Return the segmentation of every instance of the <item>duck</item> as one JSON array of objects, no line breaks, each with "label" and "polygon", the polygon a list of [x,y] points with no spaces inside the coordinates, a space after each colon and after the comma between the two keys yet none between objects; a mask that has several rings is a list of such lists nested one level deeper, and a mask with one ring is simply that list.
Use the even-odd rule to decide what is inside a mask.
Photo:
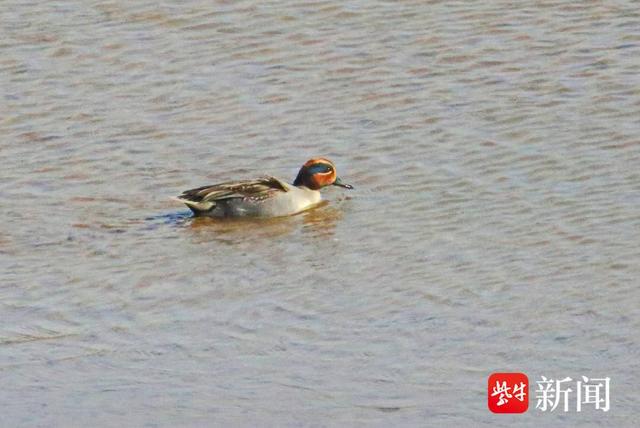
[{"label": "duck", "polygon": [[318,157],[309,160],[303,164],[292,184],[270,175],[254,179],[238,181],[232,181],[190,189],[185,191],[175,199],[187,205],[195,216],[224,217],[279,217],[293,215],[309,209],[319,204],[322,199],[320,189],[329,186],[336,186],[348,189],[353,189],[352,185],[344,183],[337,175],[335,166],[329,159]]}]

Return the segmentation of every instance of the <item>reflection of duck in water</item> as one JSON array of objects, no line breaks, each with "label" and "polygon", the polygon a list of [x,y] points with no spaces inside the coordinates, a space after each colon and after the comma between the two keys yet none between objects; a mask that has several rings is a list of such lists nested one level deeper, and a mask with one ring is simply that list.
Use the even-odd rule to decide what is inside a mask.
[{"label": "reflection of duck in water", "polygon": [[192,238],[199,243],[215,241],[224,244],[230,244],[234,245],[241,244],[250,245],[254,250],[263,249],[267,251],[272,248],[274,238],[280,237],[301,232],[305,236],[313,239],[330,237],[335,235],[338,221],[343,217],[343,211],[333,206],[327,201],[322,201],[313,208],[295,216],[276,217],[272,218],[244,217],[215,218],[204,216],[188,217],[186,224],[192,234]]},{"label": "reflection of duck in water", "polygon": [[265,242],[271,246],[273,238],[288,235],[294,232],[299,224],[298,217],[262,218],[249,217],[241,218],[213,218],[205,216],[192,217],[188,225],[194,239],[198,242],[206,242],[215,241],[226,244],[237,244],[242,243],[249,244],[253,246],[260,245],[261,242]]},{"label": "reflection of duck in water", "polygon": [[343,217],[343,211],[340,209],[330,205],[325,200],[319,204],[323,207],[322,208],[309,210],[301,215],[303,223],[303,232],[317,238],[326,237],[335,235],[337,223]]},{"label": "reflection of duck in water", "polygon": [[321,200],[319,189],[331,185],[352,189],[351,185],[343,183],[337,176],[335,167],[332,162],[324,158],[315,158],[306,162],[301,168],[295,180],[292,185],[272,176],[251,180],[224,183],[188,190],[182,193],[177,199],[187,205],[196,216],[227,217],[275,217],[291,215],[308,209],[318,204]]}]

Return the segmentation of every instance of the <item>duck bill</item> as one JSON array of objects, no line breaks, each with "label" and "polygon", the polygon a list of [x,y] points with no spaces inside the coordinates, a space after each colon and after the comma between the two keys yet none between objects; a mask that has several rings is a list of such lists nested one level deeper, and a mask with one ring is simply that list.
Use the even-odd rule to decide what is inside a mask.
[{"label": "duck bill", "polygon": [[335,186],[342,187],[348,189],[353,189],[353,186],[349,184],[343,183],[341,179],[340,178],[336,178],[333,184]]}]

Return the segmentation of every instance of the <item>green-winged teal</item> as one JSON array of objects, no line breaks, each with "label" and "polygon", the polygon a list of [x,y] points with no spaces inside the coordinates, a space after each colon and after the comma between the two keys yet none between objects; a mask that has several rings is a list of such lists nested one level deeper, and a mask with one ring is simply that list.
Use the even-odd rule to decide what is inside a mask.
[{"label": "green-winged teal", "polygon": [[230,217],[274,217],[292,215],[308,209],[318,204],[321,200],[319,189],[331,185],[339,186],[348,189],[353,189],[351,185],[343,183],[337,176],[335,165],[326,158],[313,158],[303,165],[292,185],[271,176],[251,180],[228,182],[207,186],[184,191],[177,199],[187,205],[193,212],[197,216]]}]

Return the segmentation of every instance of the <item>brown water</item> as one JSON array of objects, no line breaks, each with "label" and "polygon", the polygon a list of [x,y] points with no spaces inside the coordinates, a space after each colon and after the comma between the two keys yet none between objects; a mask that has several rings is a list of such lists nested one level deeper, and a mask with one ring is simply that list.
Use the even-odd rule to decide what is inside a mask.
[{"label": "brown water", "polygon": [[[402,425],[575,425],[636,426],[640,372],[640,10],[636,2],[317,1],[313,2],[111,1],[45,2],[5,1],[0,4],[0,163],[0,269],[0,402],[3,426]],[[218,222],[193,218],[169,198],[190,187],[269,173],[291,180],[304,160],[321,154],[335,161],[342,178],[357,190],[327,189],[328,204],[298,216],[261,222]],[[493,371],[523,371],[531,377],[611,377],[611,411],[541,412],[532,404],[527,414],[499,417],[486,410],[486,378]]]}]

